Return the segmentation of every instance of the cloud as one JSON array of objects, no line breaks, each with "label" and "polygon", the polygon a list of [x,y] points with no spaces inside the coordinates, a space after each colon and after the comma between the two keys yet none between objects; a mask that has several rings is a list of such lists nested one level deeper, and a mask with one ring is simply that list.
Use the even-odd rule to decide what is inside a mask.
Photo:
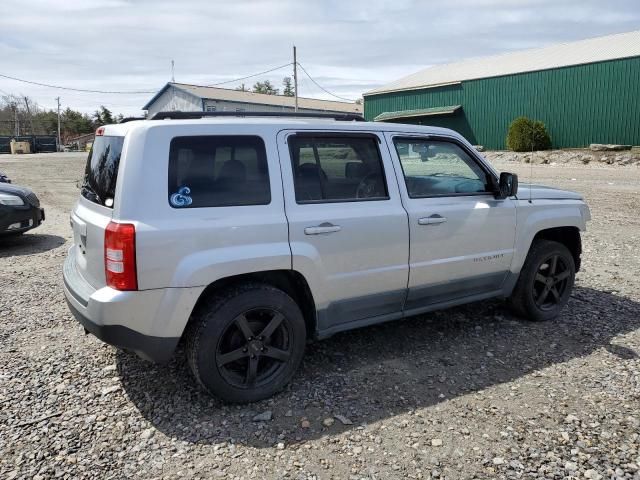
[{"label": "cloud", "polygon": [[[618,0],[607,2],[592,0],[522,0],[457,0],[437,3],[414,0],[396,0],[384,2],[331,0],[319,1],[281,0],[238,0],[231,2],[200,0],[58,0],[3,0],[0,9],[0,73],[41,82],[98,90],[157,90],[170,79],[170,60],[176,60],[176,80],[189,83],[213,84],[290,62],[292,44],[298,45],[299,60],[321,85],[343,97],[358,98],[362,92],[434,64],[637,29],[640,22],[640,10],[636,0]],[[152,95],[103,95],[78,93],[42,88],[0,78],[0,90],[29,95],[46,107],[54,106],[54,97],[60,95],[63,105],[91,112],[102,103],[118,113],[135,114]],[[331,99],[302,74],[300,95]],[[277,84],[292,71],[284,69],[263,77]],[[249,86],[257,79],[244,81]]]}]

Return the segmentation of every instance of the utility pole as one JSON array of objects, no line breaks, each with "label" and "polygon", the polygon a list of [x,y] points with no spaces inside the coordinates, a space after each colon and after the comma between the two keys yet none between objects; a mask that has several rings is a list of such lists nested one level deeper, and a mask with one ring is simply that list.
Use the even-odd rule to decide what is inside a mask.
[{"label": "utility pole", "polygon": [[28,97],[24,96],[24,101],[28,117],[30,124],[30,129],[31,135],[35,135],[35,132],[33,124],[33,117],[30,110],[29,104]]},{"label": "utility pole", "polygon": [[20,134],[18,111],[17,104],[13,102],[12,106],[14,111],[14,134],[17,138]]},{"label": "utility pole", "polygon": [[57,151],[60,151],[61,145],[60,124],[60,97],[56,97],[57,105]]},{"label": "utility pole", "polygon": [[297,69],[297,56],[296,47],[294,44],[293,49],[293,66],[294,86],[295,108],[295,112],[298,112],[298,92]]}]

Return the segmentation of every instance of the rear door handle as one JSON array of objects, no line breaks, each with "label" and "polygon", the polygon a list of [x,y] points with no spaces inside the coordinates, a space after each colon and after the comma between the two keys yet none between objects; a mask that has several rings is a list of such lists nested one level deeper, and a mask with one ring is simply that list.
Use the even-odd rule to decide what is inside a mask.
[{"label": "rear door handle", "polygon": [[341,230],[341,226],[331,224],[331,223],[326,222],[317,226],[307,227],[303,230],[306,235],[316,235],[332,233],[337,232]]},{"label": "rear door handle", "polygon": [[419,218],[418,220],[418,224],[421,225],[428,225],[439,224],[443,223],[447,221],[447,218],[437,214],[435,214],[428,217]]}]

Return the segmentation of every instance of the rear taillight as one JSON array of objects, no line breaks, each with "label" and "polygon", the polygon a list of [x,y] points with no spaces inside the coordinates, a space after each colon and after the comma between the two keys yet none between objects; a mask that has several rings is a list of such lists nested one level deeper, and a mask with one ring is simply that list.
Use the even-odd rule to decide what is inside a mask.
[{"label": "rear taillight", "polygon": [[137,279],[135,245],[135,226],[132,224],[110,222],[105,229],[104,250],[105,272],[107,285],[118,290],[137,290]]}]

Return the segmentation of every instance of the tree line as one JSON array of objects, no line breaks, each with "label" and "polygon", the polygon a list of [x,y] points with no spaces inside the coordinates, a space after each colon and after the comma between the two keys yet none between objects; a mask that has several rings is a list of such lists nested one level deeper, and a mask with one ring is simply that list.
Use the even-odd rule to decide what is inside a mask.
[{"label": "tree line", "polygon": [[[256,93],[272,95],[280,95],[280,89],[275,87],[269,80],[255,82],[250,91],[243,83],[235,89],[239,91]],[[292,97],[296,94],[293,86],[291,77],[283,77],[283,88],[282,95]]]},{"label": "tree line", "polygon": [[[42,108],[29,97],[10,94],[0,97],[0,136],[45,135],[57,135],[57,111],[49,110]],[[60,112],[60,121],[62,144],[66,143],[71,138],[84,134],[93,133],[99,126],[118,122],[124,117],[120,114],[116,115],[104,106],[101,106],[91,115],[74,110],[68,107]]]},{"label": "tree line", "polygon": [[[252,91],[250,92],[272,95],[279,95],[281,90],[277,88],[268,80],[261,82],[256,82],[250,90],[243,84],[235,88],[237,90],[247,92]],[[295,95],[295,91],[291,77],[284,77],[282,82],[283,84],[282,95],[292,97]],[[360,105],[363,103],[363,99],[359,98],[354,102]]]}]

